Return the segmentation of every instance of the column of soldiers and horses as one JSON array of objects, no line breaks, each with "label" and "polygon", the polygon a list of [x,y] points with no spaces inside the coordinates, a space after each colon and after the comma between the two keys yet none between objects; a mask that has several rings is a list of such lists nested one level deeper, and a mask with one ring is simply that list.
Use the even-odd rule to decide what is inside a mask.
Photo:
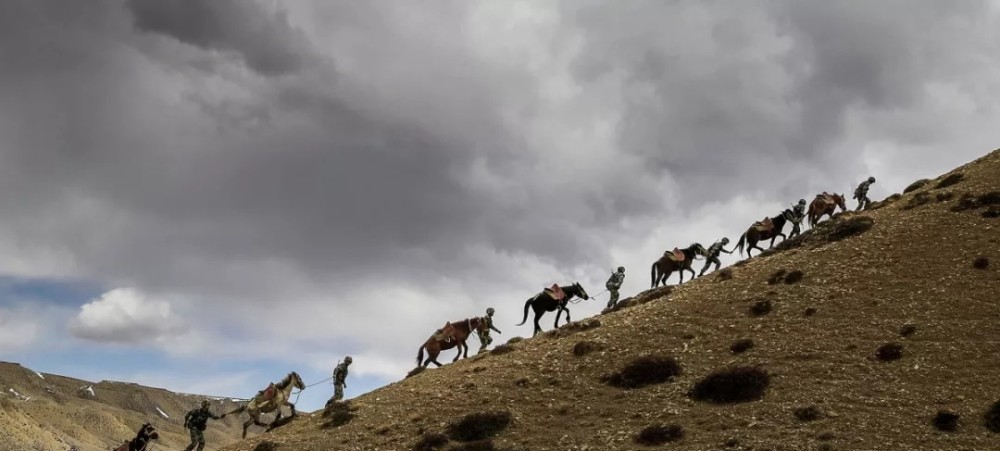
[{"label": "column of soldiers and horses", "polygon": [[[713,266],[717,272],[721,266],[719,256],[723,253],[732,254],[738,250],[750,259],[752,249],[765,250],[757,244],[768,239],[772,248],[777,237],[787,239],[800,235],[802,220],[808,219],[810,228],[815,226],[823,216],[833,216],[837,208],[847,211],[843,194],[823,192],[817,195],[808,205],[805,199],[776,215],[754,222],[743,234],[732,251],[724,249],[730,240],[725,236],[706,248],[696,242],[685,248],[676,248],[666,251],[651,266],[651,288],[667,284],[667,280],[676,270],[683,284],[685,271],[690,272],[692,281],[696,276],[692,264],[697,257],[704,257],[706,261],[698,276],[702,276]],[[204,400],[199,408],[188,411],[184,426],[190,431],[191,443],[184,451],[203,450],[205,441],[203,433],[209,419],[217,420],[233,414],[247,413],[249,418],[242,426],[245,439],[249,426],[254,425],[270,430],[282,424],[282,407],[289,406],[291,413],[289,420],[296,415],[294,403],[290,401],[293,389],[304,390],[308,387],[332,380],[335,394],[327,404],[339,402],[343,399],[349,367],[353,361],[351,356],[347,356],[335,366],[331,377],[307,386],[296,372],[291,372],[280,381],[271,383],[240,407],[233,411],[216,415],[210,411],[210,401]],[[477,353],[483,353],[492,342],[491,331],[502,333],[493,323],[494,307],[486,308],[485,315],[447,322],[433,333],[418,349],[417,366],[422,369],[433,363],[440,367],[437,358],[443,350],[458,348],[452,362],[468,357],[467,339],[475,332],[481,343]],[[533,337],[543,331],[538,321],[547,312],[557,311],[554,325],[557,329],[560,317],[565,311],[567,323],[571,322],[568,306],[572,299],[587,300],[592,298],[579,283],[563,286],[554,284],[531,297],[524,303],[524,318],[517,326],[525,325],[530,309],[534,311]],[[158,437],[155,427],[148,423],[142,426],[134,439],[125,443],[113,451],[145,451]],[[609,297],[606,309],[613,309],[619,301],[619,290],[625,279],[625,267],[617,267],[605,284]],[[867,195],[870,185],[876,182],[874,177],[869,177],[855,189],[854,198],[859,202],[855,211],[869,208],[871,202]],[[269,424],[261,421],[260,415],[276,411],[276,418]],[[787,237],[782,231],[787,223],[793,224]]]}]

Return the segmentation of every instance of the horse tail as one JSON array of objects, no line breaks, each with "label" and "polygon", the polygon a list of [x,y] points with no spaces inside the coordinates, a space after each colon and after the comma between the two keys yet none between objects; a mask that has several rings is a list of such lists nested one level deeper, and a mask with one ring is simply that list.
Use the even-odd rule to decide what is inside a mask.
[{"label": "horse tail", "polygon": [[524,315],[523,319],[521,323],[516,325],[519,326],[525,324],[528,317],[529,310],[531,303],[535,298],[530,298],[525,302],[524,309]]},{"label": "horse tail", "polygon": [[737,246],[736,246],[739,251],[741,256],[743,253],[744,246],[746,239],[746,231],[740,238],[738,241]]},{"label": "horse tail", "polygon": [[417,364],[419,367],[422,363],[424,354],[424,350],[426,346],[426,343],[420,346],[417,357]]},{"label": "horse tail", "polygon": [[249,403],[242,405],[234,410],[226,413],[226,417],[232,414],[236,414],[244,412],[246,410]]},{"label": "horse tail", "polygon": [[658,270],[658,266],[657,261],[654,261],[651,266],[651,288],[655,288],[658,274],[657,275]]}]

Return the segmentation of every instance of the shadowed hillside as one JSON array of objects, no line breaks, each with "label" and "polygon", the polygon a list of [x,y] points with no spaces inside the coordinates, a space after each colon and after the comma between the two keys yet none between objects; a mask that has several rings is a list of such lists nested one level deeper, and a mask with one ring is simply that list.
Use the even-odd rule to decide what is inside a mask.
[{"label": "shadowed hillside", "polygon": [[[960,450],[993,450],[1000,441],[1000,388],[996,374],[1000,364],[1000,298],[1000,150],[933,180],[924,181],[862,213],[843,213],[775,250],[678,287],[640,294],[618,309],[530,339],[516,340],[503,350],[422,372],[352,400],[347,407],[304,415],[282,428],[224,448],[229,451],[412,450],[633,450],[651,447],[687,450]],[[523,301],[514,299],[506,308],[521,309]]]},{"label": "shadowed hillside", "polygon": [[[81,451],[106,451],[134,437],[137,429],[145,422],[150,422],[159,430],[161,437],[154,449],[183,449],[189,441],[188,432],[182,428],[185,412],[199,405],[204,396],[180,394],[130,383],[104,381],[96,383],[33,371],[17,364],[0,362],[0,451],[65,451],[74,446]],[[237,419],[228,417],[220,422],[211,421],[205,435],[209,443],[205,450],[216,450],[221,445],[234,442],[240,437],[241,427]],[[231,399],[215,399],[211,408],[217,414],[234,409],[239,405]]]}]

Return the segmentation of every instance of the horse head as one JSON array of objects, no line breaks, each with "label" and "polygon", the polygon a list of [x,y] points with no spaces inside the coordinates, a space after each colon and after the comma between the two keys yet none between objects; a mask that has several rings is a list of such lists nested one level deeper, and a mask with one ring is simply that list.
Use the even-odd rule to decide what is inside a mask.
[{"label": "horse head", "polygon": [[297,372],[293,371],[290,374],[292,385],[300,390],[304,390],[306,388],[304,382],[298,374]]},{"label": "horse head", "polygon": [[589,296],[587,292],[585,290],[579,283],[580,282],[575,282],[572,286],[576,292],[578,297],[579,297],[585,300],[589,300]]},{"label": "horse head", "polygon": [[845,203],[845,196],[842,194],[834,194],[833,197],[835,200],[837,204],[841,209],[841,211],[846,212],[847,210]]}]

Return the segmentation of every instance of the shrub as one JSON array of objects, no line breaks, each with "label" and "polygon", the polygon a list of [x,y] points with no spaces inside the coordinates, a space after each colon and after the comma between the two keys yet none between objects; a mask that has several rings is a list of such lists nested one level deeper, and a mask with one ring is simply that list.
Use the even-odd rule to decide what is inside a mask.
[{"label": "shrub", "polygon": [[730,349],[732,352],[737,354],[742,353],[750,349],[754,346],[754,342],[750,339],[743,339],[735,341],[731,346]]},{"label": "shrub", "polygon": [[635,438],[635,442],[643,445],[652,446],[658,445],[679,440],[684,437],[684,432],[682,426],[675,424],[668,425],[653,425],[645,427]]},{"label": "shrub", "polygon": [[447,450],[451,451],[493,451],[497,449],[492,440],[488,439],[481,440],[454,445]]},{"label": "shrub", "polygon": [[949,175],[943,179],[935,185],[935,189],[945,188],[956,184],[960,182],[964,177],[964,173],[954,173]]},{"label": "shrub", "polygon": [[948,201],[954,198],[954,193],[950,192],[941,192],[943,193],[938,193],[935,197],[938,202],[943,202]]},{"label": "shrub", "polygon": [[930,179],[921,179],[912,183],[904,189],[903,193],[909,193],[918,189],[924,186],[930,182]]},{"label": "shrub", "polygon": [[949,411],[938,411],[938,412],[932,421],[933,426],[937,429],[942,431],[951,432],[957,430],[958,425],[959,415]]},{"label": "shrub", "polygon": [[786,275],[784,280],[785,284],[794,284],[802,280],[804,273],[800,270],[794,270]]},{"label": "shrub", "polygon": [[515,336],[508,340],[506,344],[510,345],[515,344],[524,340],[524,338],[519,336]]},{"label": "shrub", "polygon": [[799,420],[805,422],[814,421],[820,419],[822,416],[822,412],[818,407],[814,406],[809,406],[805,407],[800,407],[793,410],[794,416]]},{"label": "shrub", "polygon": [[905,324],[900,330],[900,335],[904,337],[908,337],[912,336],[915,332],[916,330],[916,326],[911,324]]},{"label": "shrub", "polygon": [[888,343],[879,347],[876,352],[876,358],[881,361],[891,361],[900,359],[903,355],[903,346],[898,343]]},{"label": "shrub", "polygon": [[882,202],[874,203],[872,207],[869,208],[872,210],[877,210],[889,205],[897,201],[902,198],[902,194],[896,193],[889,196],[884,200]]},{"label": "shrub", "polygon": [[490,354],[495,355],[500,355],[515,351],[514,347],[508,344],[501,344],[490,351]]},{"label": "shrub", "polygon": [[732,279],[733,275],[732,270],[729,268],[723,268],[718,274],[717,278],[720,280],[728,280]]},{"label": "shrub", "polygon": [[1000,207],[992,206],[982,212],[982,217],[990,219],[1000,217]]},{"label": "shrub", "polygon": [[1000,191],[994,191],[978,196],[976,200],[978,204],[982,206],[995,205],[1000,204]]},{"label": "shrub", "polygon": [[596,351],[602,350],[604,346],[599,343],[594,342],[590,341],[582,341],[575,344],[573,350],[573,354],[576,356],[582,356],[590,353]]},{"label": "shrub", "polygon": [[500,412],[484,412],[469,414],[465,416],[460,420],[449,424],[447,428],[447,433],[452,440],[467,442],[482,440],[493,437],[508,427],[512,420],[511,414],[505,410]]},{"label": "shrub", "polygon": [[975,269],[979,269],[983,270],[987,269],[989,265],[989,261],[988,258],[984,257],[977,257],[973,262],[973,266]]},{"label": "shrub", "polygon": [[786,270],[782,269],[776,272],[770,276],[767,283],[770,285],[776,284],[782,281],[786,274]]},{"label": "shrub", "polygon": [[448,436],[438,433],[428,433],[424,432],[413,448],[414,451],[433,451],[441,449],[449,442]]},{"label": "shrub", "polygon": [[273,442],[267,441],[269,440],[264,440],[256,445],[253,449],[253,451],[276,451],[279,449],[277,444]]},{"label": "shrub", "polygon": [[407,373],[406,378],[408,378],[414,376],[423,372],[426,368],[422,366],[419,366]]},{"label": "shrub", "polygon": [[914,208],[928,204],[931,200],[929,194],[925,192],[918,192],[915,196],[911,198],[909,202],[902,207],[905,210],[913,209]]},{"label": "shrub", "polygon": [[322,416],[328,420],[322,425],[325,428],[338,427],[348,423],[353,419],[355,415],[351,411],[347,403],[345,402],[329,402],[324,409]]},{"label": "shrub", "polygon": [[812,307],[807,307],[804,312],[804,316],[805,316],[809,317],[814,315],[817,313],[817,309]]},{"label": "shrub", "polygon": [[829,441],[835,438],[834,434],[831,432],[827,431],[822,433],[817,436],[817,440],[822,441]]},{"label": "shrub", "polygon": [[964,193],[960,198],[956,205],[949,209],[954,212],[959,212],[977,208],[979,207],[976,197],[968,193]]},{"label": "shrub", "polygon": [[655,355],[650,355],[633,360],[620,371],[602,378],[602,382],[611,386],[628,389],[633,389],[666,382],[682,373],[682,368],[675,358]]},{"label": "shrub", "polygon": [[761,300],[754,303],[750,308],[750,313],[754,316],[761,316],[765,315],[769,313],[773,310],[773,306],[770,300]]},{"label": "shrub", "polygon": [[1000,401],[996,401],[985,413],[983,418],[985,427],[990,431],[996,433],[1000,433]]},{"label": "shrub", "polygon": [[698,382],[688,394],[694,400],[720,404],[748,402],[762,398],[770,384],[770,375],[763,369],[751,367],[737,367],[717,371],[710,374]]},{"label": "shrub", "polygon": [[867,231],[873,226],[874,220],[866,216],[857,216],[837,223],[832,226],[832,230],[827,235],[827,242],[836,242],[852,236],[858,235]]}]

